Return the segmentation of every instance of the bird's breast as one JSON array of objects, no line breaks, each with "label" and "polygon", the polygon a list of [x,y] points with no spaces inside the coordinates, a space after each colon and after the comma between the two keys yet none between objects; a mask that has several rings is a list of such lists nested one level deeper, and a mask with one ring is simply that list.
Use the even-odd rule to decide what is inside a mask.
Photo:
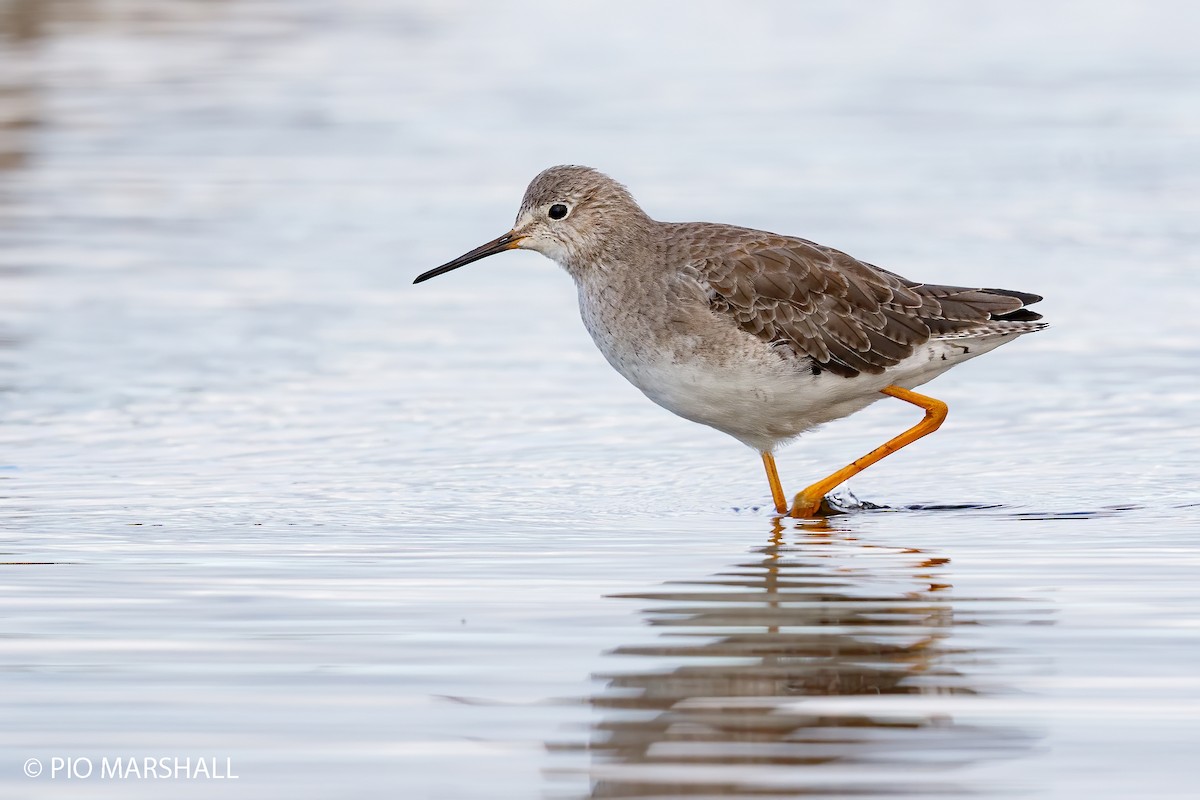
[{"label": "bird's breast", "polygon": [[638,280],[614,280],[602,274],[579,283],[579,302],[582,320],[594,342],[612,366],[629,380],[644,389],[640,377],[647,366],[694,362],[705,348],[705,341],[712,338],[712,331],[707,329],[709,312],[705,306],[666,281]]},{"label": "bird's breast", "polygon": [[579,288],[582,320],[597,346],[611,366],[655,403],[682,417],[741,436],[742,424],[759,425],[783,397],[795,398],[795,392],[809,383],[812,376],[799,374],[761,341],[739,329],[729,320],[712,312],[697,291],[696,298],[670,287],[593,285]]}]

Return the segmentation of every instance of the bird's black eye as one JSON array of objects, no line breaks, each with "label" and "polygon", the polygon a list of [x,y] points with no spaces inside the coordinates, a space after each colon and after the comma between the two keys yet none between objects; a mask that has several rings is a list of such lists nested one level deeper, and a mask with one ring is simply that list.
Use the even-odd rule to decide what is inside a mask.
[{"label": "bird's black eye", "polygon": [[548,215],[551,219],[560,220],[564,218],[568,213],[568,209],[566,205],[559,203],[549,206]]}]

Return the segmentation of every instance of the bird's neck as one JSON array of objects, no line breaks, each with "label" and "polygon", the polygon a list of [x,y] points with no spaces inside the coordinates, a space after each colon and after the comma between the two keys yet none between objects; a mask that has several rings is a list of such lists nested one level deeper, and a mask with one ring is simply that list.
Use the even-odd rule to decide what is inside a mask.
[{"label": "bird's neck", "polygon": [[652,269],[656,261],[651,244],[654,240],[652,226],[659,224],[647,218],[643,221],[638,221],[596,231],[576,248],[566,249],[555,259],[579,284],[610,281],[620,276],[633,277]]}]

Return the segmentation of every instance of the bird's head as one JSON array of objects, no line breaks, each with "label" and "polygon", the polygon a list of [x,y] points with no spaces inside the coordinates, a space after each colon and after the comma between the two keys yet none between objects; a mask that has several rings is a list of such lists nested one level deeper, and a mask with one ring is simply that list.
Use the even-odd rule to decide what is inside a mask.
[{"label": "bird's head", "polygon": [[550,258],[576,276],[591,264],[602,266],[606,252],[619,253],[633,244],[650,221],[623,185],[594,169],[581,166],[556,166],[545,170],[534,178],[526,190],[513,227],[508,233],[418,277],[415,284],[499,252],[514,249],[534,250]]}]

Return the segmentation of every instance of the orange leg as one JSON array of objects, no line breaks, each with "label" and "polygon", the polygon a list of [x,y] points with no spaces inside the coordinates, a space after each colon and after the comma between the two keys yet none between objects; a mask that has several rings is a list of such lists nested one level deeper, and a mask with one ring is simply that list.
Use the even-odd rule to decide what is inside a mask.
[{"label": "orange leg", "polygon": [[766,470],[772,496],[776,510],[780,515],[788,513],[788,505],[779,479],[775,461],[772,454],[766,450],[761,453],[764,466]]},{"label": "orange leg", "polygon": [[790,515],[796,518],[810,518],[816,516],[820,510],[826,494],[863,470],[918,439],[938,429],[947,416],[947,405],[941,401],[891,384],[880,392],[921,407],[925,410],[925,417],[916,425],[845,467],[808,487],[796,495]]}]

